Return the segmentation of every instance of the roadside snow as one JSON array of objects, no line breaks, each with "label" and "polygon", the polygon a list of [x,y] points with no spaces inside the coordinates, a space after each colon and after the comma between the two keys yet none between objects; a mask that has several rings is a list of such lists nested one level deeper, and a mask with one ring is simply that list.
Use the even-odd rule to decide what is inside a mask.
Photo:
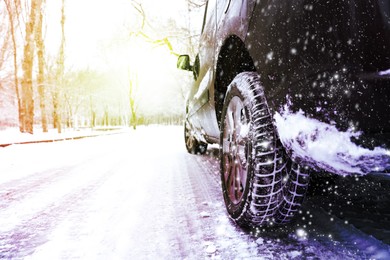
[{"label": "roadside snow", "polygon": [[89,128],[77,131],[72,129],[73,130],[64,129],[62,133],[58,133],[56,129],[51,129],[46,133],[43,132],[41,128],[34,131],[34,134],[25,133],[21,133],[18,128],[9,128],[0,131],[0,144],[8,144],[26,142],[31,142],[41,140],[53,140],[71,138],[75,136],[85,136],[93,134],[96,134],[96,132]]}]

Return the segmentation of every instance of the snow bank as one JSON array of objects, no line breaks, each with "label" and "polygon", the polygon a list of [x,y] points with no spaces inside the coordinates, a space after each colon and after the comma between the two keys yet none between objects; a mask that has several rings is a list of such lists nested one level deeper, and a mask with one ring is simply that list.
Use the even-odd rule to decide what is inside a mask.
[{"label": "snow bank", "polygon": [[335,126],[318,121],[318,120],[306,117],[304,111],[299,111],[295,113],[291,112],[287,104],[280,112],[276,112],[274,116],[275,123],[282,143],[286,148],[292,152],[293,159],[297,160],[315,169],[320,169],[340,175],[359,174],[363,175],[372,172],[380,172],[390,168],[390,151],[379,147],[371,150],[361,147],[351,141],[351,137],[358,137],[361,133],[350,130],[345,132],[339,131]]},{"label": "snow bank", "polygon": [[379,72],[380,77],[381,76],[390,75],[390,69],[387,70]]}]

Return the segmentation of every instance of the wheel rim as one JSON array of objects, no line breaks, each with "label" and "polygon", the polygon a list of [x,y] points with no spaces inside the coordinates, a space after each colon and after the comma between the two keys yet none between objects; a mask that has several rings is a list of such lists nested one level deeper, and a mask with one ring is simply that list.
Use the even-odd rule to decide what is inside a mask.
[{"label": "wheel rim", "polygon": [[224,186],[225,186],[228,197],[233,204],[237,204],[241,202],[247,187],[248,163],[248,147],[249,119],[245,110],[245,106],[239,97],[235,96],[230,101],[226,111],[226,115],[224,121],[224,125],[222,145],[223,157],[222,155],[223,176]]}]

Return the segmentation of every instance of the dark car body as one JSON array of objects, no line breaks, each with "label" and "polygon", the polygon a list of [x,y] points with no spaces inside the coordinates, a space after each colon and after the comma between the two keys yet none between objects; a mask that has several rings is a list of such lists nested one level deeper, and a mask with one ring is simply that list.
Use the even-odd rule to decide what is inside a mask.
[{"label": "dark car body", "polygon": [[211,0],[207,2],[198,54],[192,68],[195,80],[187,99],[187,120],[200,142],[218,143],[220,136],[220,122],[225,94],[228,86],[237,74],[246,71],[255,71],[260,75],[271,111],[278,111],[290,99],[293,111],[303,110],[308,116],[333,125],[342,131],[352,128],[363,133],[362,137],[354,141],[365,147],[370,148],[379,146],[390,149],[390,0],[292,0],[288,1],[272,0],[245,0],[241,1]]},{"label": "dark car body", "polygon": [[[388,171],[390,163],[390,0],[244,0],[240,1],[224,0],[209,0],[206,4],[198,55],[191,66],[188,55],[181,55],[178,60],[178,68],[193,71],[194,79],[186,104],[185,138],[187,150],[192,153],[204,153],[208,143],[220,143],[221,178],[225,204],[230,215],[239,225],[252,226],[288,223],[300,208],[308,186],[309,172],[317,170],[339,174],[361,174]],[[288,128],[278,123],[287,106],[287,115],[301,115],[306,121],[289,121]],[[307,154],[308,145],[329,134],[333,135]],[[321,126],[308,134],[302,129],[314,122]],[[285,133],[295,135],[286,140]],[[333,141],[333,149],[327,149]]]},{"label": "dark car body", "polygon": [[[244,40],[246,45],[253,43],[248,50],[256,65],[256,69],[262,76],[269,100],[273,102],[272,106],[275,110],[284,102],[287,95],[291,97],[294,110],[301,109],[314,118],[318,118],[327,123],[334,122],[341,131],[353,127],[371,136],[381,136],[380,143],[388,142],[390,138],[384,135],[390,132],[390,75],[385,73],[390,67],[390,0],[373,0],[361,1],[353,0],[307,1],[260,1],[254,8],[247,36]],[[373,146],[370,141],[366,146]],[[268,58],[272,52],[272,59]]]}]

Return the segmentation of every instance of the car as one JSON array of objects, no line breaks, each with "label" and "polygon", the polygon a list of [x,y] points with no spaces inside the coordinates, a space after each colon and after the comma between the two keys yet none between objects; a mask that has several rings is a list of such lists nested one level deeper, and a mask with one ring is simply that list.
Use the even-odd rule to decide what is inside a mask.
[{"label": "car", "polygon": [[[204,154],[209,144],[219,144],[223,196],[229,216],[241,226],[251,227],[283,225],[292,221],[302,205],[312,172],[321,171],[339,174],[366,174],[378,170],[384,172],[388,170],[390,160],[390,2],[382,0],[332,0],[328,1],[310,0],[279,1],[275,0],[208,0],[206,4],[198,52],[192,64],[189,54],[178,56],[177,67],[192,73],[194,80],[190,88],[187,100],[184,133],[186,148],[191,154]],[[321,129],[325,131],[320,137],[345,136],[349,146],[362,153],[333,152],[337,159],[343,155],[344,163],[354,156],[354,164],[344,168],[314,160],[316,151],[301,155],[298,150],[304,150],[308,143],[317,140]],[[280,126],[280,118],[290,114],[301,115],[306,121],[293,121],[292,128]],[[307,135],[303,135],[303,125],[314,122],[321,126]],[[288,141],[281,134],[294,132],[297,127],[296,135],[302,135]],[[363,167],[359,162],[366,159],[368,164]],[[322,149],[330,149],[325,146],[339,139],[330,140]],[[363,152],[370,153],[371,158],[365,157]],[[343,145],[336,144],[338,150]]]}]

